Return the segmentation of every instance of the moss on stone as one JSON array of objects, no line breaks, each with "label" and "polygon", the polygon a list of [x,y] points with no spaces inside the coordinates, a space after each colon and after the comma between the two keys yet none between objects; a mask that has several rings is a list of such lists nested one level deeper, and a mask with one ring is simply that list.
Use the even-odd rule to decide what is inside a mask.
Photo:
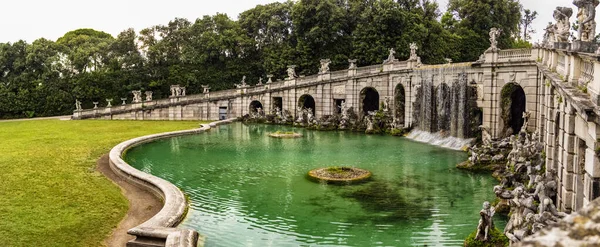
[{"label": "moss on stone", "polygon": [[495,228],[490,232],[491,237],[490,240],[484,242],[476,239],[475,240],[476,236],[477,230],[473,231],[467,238],[464,243],[464,247],[504,247],[509,245],[509,241],[507,237],[497,228],[493,227]]}]

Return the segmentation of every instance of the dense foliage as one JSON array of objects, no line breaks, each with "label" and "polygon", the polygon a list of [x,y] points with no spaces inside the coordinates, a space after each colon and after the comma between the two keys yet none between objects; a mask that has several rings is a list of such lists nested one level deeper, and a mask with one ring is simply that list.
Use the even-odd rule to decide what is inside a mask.
[{"label": "dense foliage", "polygon": [[257,6],[240,14],[237,22],[223,14],[202,17],[193,22],[178,17],[165,25],[149,27],[137,33],[131,29],[125,30],[115,38],[104,32],[88,29],[70,31],[56,41],[39,39],[30,44],[26,42],[0,43],[0,118],[12,118],[72,114],[75,99],[82,101],[84,109],[91,107],[93,102],[99,102],[102,107],[110,97],[117,103],[121,97],[131,97],[130,90],[154,91],[154,98],[165,98],[171,84],[186,86],[189,94],[199,93],[202,85],[209,85],[215,90],[231,88],[245,75],[250,84],[257,83],[260,77],[271,74],[283,79],[287,65],[297,65],[299,75],[317,73],[320,59],[330,58],[332,71],[348,67],[347,59],[357,59],[360,66],[381,63],[387,56],[388,48],[395,48],[398,58],[407,59],[409,55],[409,44],[414,41],[420,48],[418,52],[425,64],[443,63],[447,57],[455,61],[474,61],[489,46],[488,33],[491,26],[504,29],[499,43],[500,49],[524,46],[518,42],[521,7],[518,0],[450,0],[448,12],[442,16],[436,2],[431,0],[301,0]]}]

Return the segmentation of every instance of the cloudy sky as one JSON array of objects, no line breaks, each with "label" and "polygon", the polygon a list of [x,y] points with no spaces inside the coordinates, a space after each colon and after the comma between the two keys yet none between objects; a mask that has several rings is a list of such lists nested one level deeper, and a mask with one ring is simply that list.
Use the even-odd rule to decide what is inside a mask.
[{"label": "cloudy sky", "polygon": [[[40,37],[55,40],[60,37],[66,32],[80,28],[92,28],[110,33],[115,36],[122,31],[131,27],[138,31],[144,28],[159,24],[165,24],[176,17],[182,17],[192,21],[204,15],[212,15],[218,12],[227,14],[231,17],[236,18],[238,14],[259,4],[275,2],[275,0],[173,0],[168,1],[146,0],[52,0],[11,0],[2,3],[2,14],[0,14],[0,42],[14,42],[22,39],[31,42]],[[565,6],[574,7],[571,0],[520,0],[524,7],[529,9],[536,10],[539,14],[534,23],[534,28],[538,30],[534,37],[534,41],[541,38],[543,34],[543,29],[549,21],[553,21],[552,12],[556,6]],[[440,4],[441,10],[445,11],[448,0],[437,0]]]}]

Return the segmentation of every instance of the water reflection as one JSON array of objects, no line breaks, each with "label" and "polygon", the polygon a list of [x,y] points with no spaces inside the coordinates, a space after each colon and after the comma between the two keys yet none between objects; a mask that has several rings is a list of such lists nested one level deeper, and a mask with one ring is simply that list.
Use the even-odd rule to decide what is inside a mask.
[{"label": "water reflection", "polygon": [[[481,202],[493,199],[493,181],[490,177],[462,173],[453,166],[466,158],[463,153],[430,146],[394,137],[378,136],[365,136],[360,134],[335,132],[313,132],[301,129],[293,129],[305,136],[300,139],[275,139],[267,136],[268,132],[292,130],[288,127],[259,125],[246,126],[239,123],[220,127],[205,134],[171,139],[143,145],[129,151],[126,158],[132,165],[165,178],[181,187],[190,196],[191,208],[182,227],[192,227],[207,237],[207,246],[424,246],[460,246],[464,238],[476,228]],[[371,170],[374,174],[372,182],[353,186],[333,186],[310,182],[304,177],[309,170],[320,167],[343,165],[355,166]]]}]

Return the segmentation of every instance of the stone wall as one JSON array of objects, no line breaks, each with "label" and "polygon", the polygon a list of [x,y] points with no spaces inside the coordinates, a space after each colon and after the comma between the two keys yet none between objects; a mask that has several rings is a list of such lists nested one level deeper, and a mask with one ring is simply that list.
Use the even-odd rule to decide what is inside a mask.
[{"label": "stone wall", "polygon": [[[396,115],[395,90],[400,84],[405,93],[404,114],[404,127],[410,127],[418,121],[414,118],[415,102],[422,99],[416,93],[425,83],[434,87],[444,84],[451,88],[463,74],[469,86],[477,89],[477,106],[481,109],[483,116],[482,123],[493,139],[507,136],[507,114],[501,92],[507,85],[522,88],[525,98],[524,109],[529,115],[527,130],[540,132],[545,143],[545,155],[548,168],[557,169],[560,182],[557,206],[564,211],[578,210],[600,195],[600,166],[597,154],[600,126],[597,119],[600,88],[600,75],[595,76],[596,71],[600,73],[599,55],[574,52],[569,50],[536,48],[513,50],[489,50],[476,62],[455,64],[423,65],[416,60],[400,61],[392,59],[384,64],[323,73],[309,76],[295,77],[253,86],[242,84],[239,88],[194,95],[174,95],[168,99],[154,100],[103,108],[74,111],[73,119],[172,120],[214,120],[240,117],[250,113],[258,101],[266,113],[274,111],[275,98],[281,100],[281,108],[297,117],[299,100],[307,94],[315,100],[315,118],[336,114],[338,107],[335,101],[343,100],[358,113],[362,112],[361,92],[370,87],[379,94],[379,104],[390,98],[390,108]],[[523,117],[512,114],[512,118],[519,120]],[[465,133],[454,133],[459,137],[463,137]]]}]

